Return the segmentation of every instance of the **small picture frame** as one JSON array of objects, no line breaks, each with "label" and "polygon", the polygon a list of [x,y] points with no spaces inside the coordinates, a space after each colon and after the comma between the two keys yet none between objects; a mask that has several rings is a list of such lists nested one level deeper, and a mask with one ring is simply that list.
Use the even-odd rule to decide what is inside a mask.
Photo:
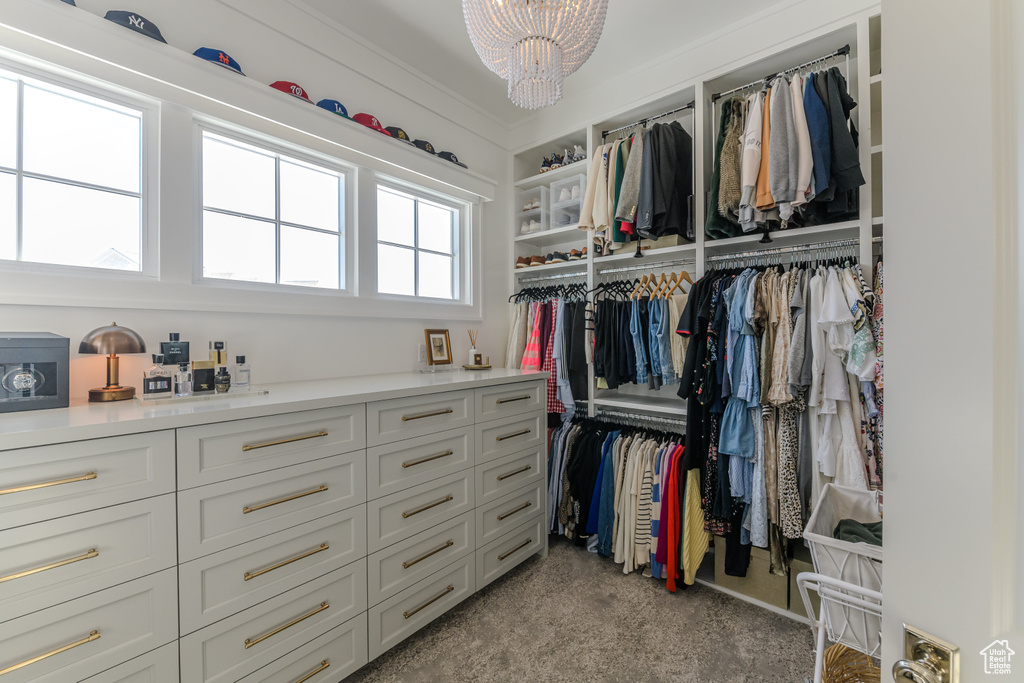
[{"label": "small picture frame", "polygon": [[453,361],[449,333],[448,329],[426,329],[425,332],[428,365],[432,366],[437,365],[450,365]]}]

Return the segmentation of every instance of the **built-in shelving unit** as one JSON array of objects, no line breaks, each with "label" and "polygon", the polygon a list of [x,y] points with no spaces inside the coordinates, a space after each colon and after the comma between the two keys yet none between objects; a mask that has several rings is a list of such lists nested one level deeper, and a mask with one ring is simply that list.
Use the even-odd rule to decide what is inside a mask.
[{"label": "built-in shelving unit", "polygon": [[575,224],[570,226],[553,228],[549,230],[532,233],[516,235],[515,242],[523,242],[539,246],[546,246],[585,238],[586,232],[581,232]]}]

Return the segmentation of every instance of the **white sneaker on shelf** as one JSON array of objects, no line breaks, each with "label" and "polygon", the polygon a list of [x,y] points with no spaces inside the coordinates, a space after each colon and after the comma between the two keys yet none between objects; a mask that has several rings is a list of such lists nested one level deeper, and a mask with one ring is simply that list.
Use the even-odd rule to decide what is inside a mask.
[{"label": "white sneaker on shelf", "polygon": [[528,222],[524,221],[521,226],[520,233],[523,234],[528,234],[530,231]]},{"label": "white sneaker on shelf", "polygon": [[540,209],[541,207],[541,201],[540,199],[536,199],[533,203],[531,208],[534,209]]},{"label": "white sneaker on shelf", "polygon": [[580,145],[575,145],[573,155],[573,162],[580,161],[586,159],[586,153]]},{"label": "white sneaker on shelf", "polygon": [[528,227],[528,232],[532,233],[537,232],[541,230],[541,224],[535,220],[531,220]]},{"label": "white sneaker on shelf", "polygon": [[574,184],[571,189],[570,196],[571,199],[578,200],[580,197],[580,190],[578,184]]},{"label": "white sneaker on shelf", "polygon": [[571,193],[569,188],[563,188],[560,193],[559,198],[559,202],[567,201],[571,199]]},{"label": "white sneaker on shelf", "polygon": [[532,202],[528,202],[523,205],[522,212],[526,212],[530,211],[533,207]]}]

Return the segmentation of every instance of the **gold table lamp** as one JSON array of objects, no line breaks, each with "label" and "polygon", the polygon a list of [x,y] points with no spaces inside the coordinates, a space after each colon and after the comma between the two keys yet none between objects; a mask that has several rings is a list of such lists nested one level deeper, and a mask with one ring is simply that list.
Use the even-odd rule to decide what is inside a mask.
[{"label": "gold table lamp", "polygon": [[105,387],[89,390],[89,402],[104,402],[131,399],[135,394],[135,387],[123,387],[119,385],[119,359],[117,354],[146,353],[145,341],[135,331],[125,327],[120,327],[115,324],[98,328],[88,333],[80,343],[79,354],[107,354],[107,383]]}]

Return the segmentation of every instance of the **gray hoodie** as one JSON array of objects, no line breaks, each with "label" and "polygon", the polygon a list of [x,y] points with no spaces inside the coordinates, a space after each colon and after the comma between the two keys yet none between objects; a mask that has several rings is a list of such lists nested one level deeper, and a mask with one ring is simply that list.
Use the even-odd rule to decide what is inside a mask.
[{"label": "gray hoodie", "polygon": [[769,150],[769,174],[772,197],[779,208],[782,219],[786,220],[793,214],[791,203],[795,200],[798,189],[799,153],[792,100],[790,93],[789,82],[781,73],[773,85],[773,94],[777,90],[782,96],[772,97],[770,105],[771,144]]}]

